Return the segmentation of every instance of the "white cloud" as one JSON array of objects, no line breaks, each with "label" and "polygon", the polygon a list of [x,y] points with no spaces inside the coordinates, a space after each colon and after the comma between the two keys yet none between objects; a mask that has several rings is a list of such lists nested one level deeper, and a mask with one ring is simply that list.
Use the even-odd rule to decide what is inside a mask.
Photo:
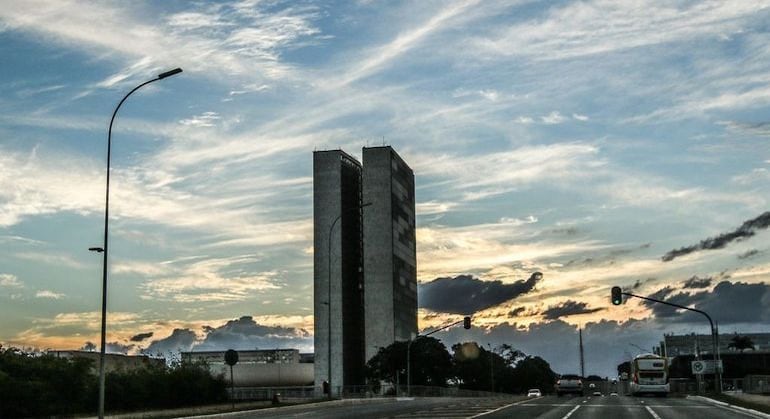
[{"label": "white cloud", "polygon": [[211,127],[215,126],[216,122],[221,119],[218,113],[214,112],[205,112],[202,114],[188,119],[180,120],[179,123],[186,126],[199,127]]},{"label": "white cloud", "polygon": [[440,11],[419,26],[403,32],[390,42],[374,49],[367,54],[340,77],[329,83],[328,88],[338,88],[368,76],[379,70],[397,57],[416,46],[430,35],[441,30],[453,19],[461,17],[466,10],[477,4],[479,0],[466,0],[456,2]]},{"label": "white cloud", "polygon": [[15,288],[23,288],[23,285],[18,279],[15,275],[9,274],[0,274],[0,287]]},{"label": "white cloud", "polygon": [[[593,176],[596,168],[605,164],[599,156],[599,149],[595,145],[580,143],[564,143],[544,146],[526,146],[500,152],[477,155],[456,156],[452,155],[431,155],[415,154],[410,161],[417,177],[434,176],[448,182],[451,186],[446,189],[460,191],[464,199],[470,201],[506,193],[521,187],[529,187],[541,182],[557,180],[560,187],[568,187],[570,183],[589,176]],[[464,170],[470,167],[474,170]]]},{"label": "white cloud", "polygon": [[566,118],[563,116],[557,111],[553,111],[549,114],[541,117],[541,121],[546,124],[550,125],[559,124],[565,121]]},{"label": "white cloud", "polygon": [[572,118],[573,116],[573,119],[581,121],[588,121],[589,119],[589,117],[585,115],[581,115],[579,114],[573,113]]},{"label": "white cloud", "polygon": [[62,293],[58,293],[48,290],[41,290],[37,291],[35,296],[36,298],[55,299],[57,300],[62,298],[66,296],[66,295]]},{"label": "white cloud", "polygon": [[710,36],[716,38],[723,35],[737,33],[742,29],[741,19],[749,17],[770,4],[766,1],[752,2],[735,1],[729,2],[702,2],[679,4],[649,0],[638,2],[619,2],[603,0],[568,3],[560,7],[553,7],[543,19],[532,20],[507,26],[488,36],[475,41],[472,49],[486,56],[524,55],[536,60],[549,59],[564,59],[596,54],[604,54],[641,47]]},{"label": "white cloud", "polygon": [[534,119],[530,117],[526,116],[520,116],[514,119],[515,124],[516,123],[521,124],[532,124],[534,121]]},{"label": "white cloud", "polygon": [[280,274],[276,272],[264,272],[256,274],[249,273],[248,265],[260,260],[253,255],[242,255],[224,258],[209,258],[191,263],[178,268],[161,278],[148,280],[142,286],[143,291],[142,299],[151,299],[168,300],[185,303],[191,302],[240,301],[253,297],[254,294],[282,288],[279,284]]}]

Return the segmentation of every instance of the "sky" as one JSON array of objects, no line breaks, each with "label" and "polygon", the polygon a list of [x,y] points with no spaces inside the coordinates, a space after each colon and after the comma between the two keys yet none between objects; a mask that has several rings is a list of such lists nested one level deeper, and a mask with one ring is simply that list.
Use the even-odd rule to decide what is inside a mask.
[{"label": "sky", "polygon": [[558,373],[577,372],[577,328],[584,327],[587,371],[611,376],[617,364],[660,341],[664,333],[708,332],[704,319],[631,299],[619,307],[609,304],[609,290],[614,284],[636,294],[664,298],[711,312],[723,333],[770,331],[770,26],[770,1],[321,1],[19,1],[0,0],[0,322],[0,341],[5,346],[65,349],[92,348],[99,339],[102,258],[86,249],[103,244],[107,124],[118,101],[133,87],[177,66],[185,72],[138,90],[120,109],[113,131],[111,184],[108,341],[110,351],[168,353],[176,350],[293,347],[312,352],[313,317],[312,151],[341,148],[357,157],[364,146],[391,145],[414,170],[416,183],[419,325],[426,331],[473,313],[475,328],[436,334],[449,346],[465,339],[493,345],[506,343],[548,360]]}]

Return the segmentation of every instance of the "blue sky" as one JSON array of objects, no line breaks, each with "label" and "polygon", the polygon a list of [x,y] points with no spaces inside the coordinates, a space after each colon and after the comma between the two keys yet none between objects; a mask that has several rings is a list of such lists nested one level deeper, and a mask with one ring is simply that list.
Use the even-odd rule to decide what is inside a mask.
[{"label": "blue sky", "polygon": [[[15,345],[74,348],[98,339],[101,258],[85,249],[101,245],[107,124],[115,104],[131,87],[177,65],[185,72],[142,89],[123,106],[114,129],[111,211],[110,341],[133,352],[184,334],[186,348],[240,319],[275,339],[258,343],[312,347],[312,150],[342,148],[355,156],[366,145],[391,144],[416,171],[419,281],[471,275],[481,288],[496,280],[504,288],[540,271],[544,276],[534,289],[476,313],[479,338],[504,343],[507,335],[526,347],[527,331],[592,324],[598,333],[644,322],[646,334],[630,337],[638,345],[654,344],[664,331],[692,330],[688,322],[672,322],[633,300],[622,307],[608,307],[608,287],[617,284],[648,295],[669,287],[676,293],[712,293],[717,283],[767,284],[770,277],[769,233],[764,227],[719,249],[695,251],[664,263],[666,252],[729,232],[768,211],[770,192],[770,81],[769,2],[614,1],[550,2],[522,1],[318,2],[314,1],[142,2],[8,1],[0,6],[0,225],[0,341]],[[770,312],[730,319],[729,330],[766,330]],[[430,327],[458,316],[421,308],[421,327]],[[766,285],[752,301],[724,300],[725,306],[770,302]],[[703,289],[684,288],[691,277],[712,279]],[[712,304],[708,294],[699,295],[694,306]],[[564,307],[576,310],[553,318]],[[151,332],[152,338],[130,339]]]}]

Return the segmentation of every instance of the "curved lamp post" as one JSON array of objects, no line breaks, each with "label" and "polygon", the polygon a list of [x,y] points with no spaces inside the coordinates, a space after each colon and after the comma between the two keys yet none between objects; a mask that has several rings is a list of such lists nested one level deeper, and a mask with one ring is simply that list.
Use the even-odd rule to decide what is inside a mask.
[{"label": "curved lamp post", "polygon": [[134,88],[122,98],[113,112],[108,131],[107,159],[106,194],[105,207],[104,230],[104,240],[102,248],[96,247],[89,248],[89,250],[103,253],[102,303],[101,310],[101,345],[99,361],[99,395],[98,418],[103,419],[104,415],[105,387],[105,361],[106,339],[106,313],[107,291],[108,253],[108,235],[109,201],[110,168],[111,148],[111,133],[113,124],[117,113],[121,106],[130,95],[142,87],[153,82],[175,75],[182,72],[182,68],[175,68],[175,69],[162,73],[155,78],[140,84]]}]

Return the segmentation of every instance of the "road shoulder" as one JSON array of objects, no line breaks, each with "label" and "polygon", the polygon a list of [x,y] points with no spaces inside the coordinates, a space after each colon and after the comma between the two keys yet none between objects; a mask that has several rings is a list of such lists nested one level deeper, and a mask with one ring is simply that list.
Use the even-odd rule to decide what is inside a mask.
[{"label": "road shoulder", "polygon": [[[693,396],[689,395],[685,398],[692,400],[695,400],[719,406],[726,409],[735,411],[739,412],[758,418],[763,418],[770,419],[770,414],[757,410],[739,405],[733,403],[741,403],[737,402],[730,403],[713,398],[702,396]],[[735,400],[731,397],[731,401]]]}]

